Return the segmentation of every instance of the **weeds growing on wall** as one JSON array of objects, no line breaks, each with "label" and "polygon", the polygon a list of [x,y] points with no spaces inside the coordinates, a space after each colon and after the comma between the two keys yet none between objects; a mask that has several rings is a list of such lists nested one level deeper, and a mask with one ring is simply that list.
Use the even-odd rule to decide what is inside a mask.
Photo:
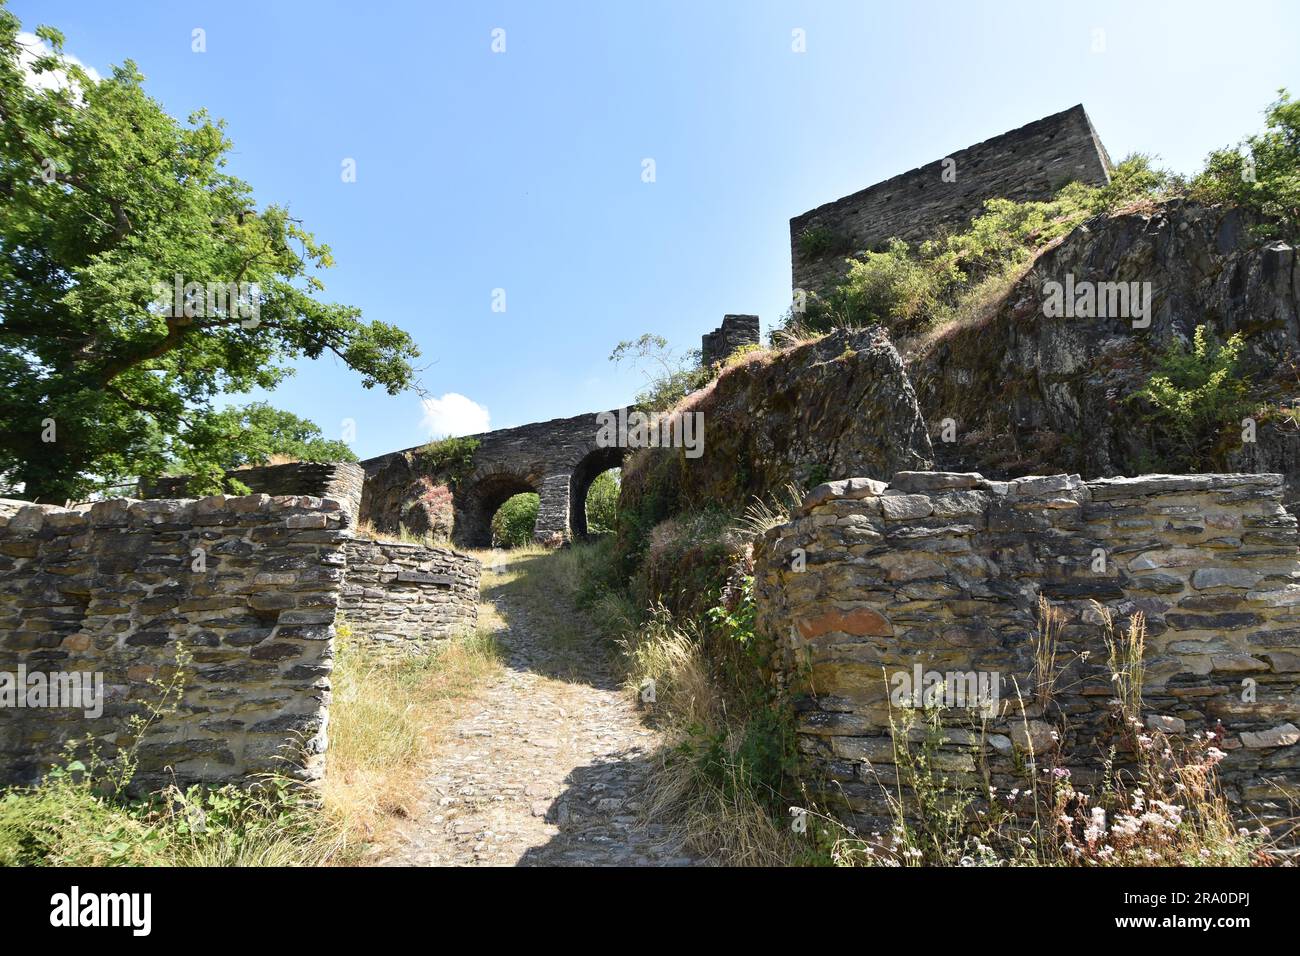
[{"label": "weeds growing on wall", "polygon": [[[1096,603],[1094,610],[1104,626],[1119,737],[1104,761],[1099,782],[1090,789],[1077,788],[1057,749],[1022,755],[1023,784],[1005,792],[964,780],[960,767],[975,768],[977,778],[986,736],[976,719],[969,728],[957,727],[956,715],[939,708],[903,711],[890,720],[897,783],[878,781],[893,811],[892,826],[870,834],[856,834],[823,816],[818,829],[833,861],[843,865],[1074,866],[1221,866],[1268,865],[1271,845],[1267,829],[1249,830],[1235,824],[1216,772],[1222,738],[1214,734],[1175,735],[1147,729],[1141,717],[1146,627],[1139,611],[1121,629],[1106,607]],[[1054,613],[1040,631],[1044,647],[1061,619]],[[1056,677],[1044,673],[1035,679],[1050,686]],[[972,742],[964,750],[951,742],[965,738]],[[1054,655],[1044,651],[1038,660],[1051,661]]]},{"label": "weeds growing on wall", "polygon": [[467,437],[449,437],[429,443],[418,450],[415,454],[421,466],[429,475],[434,476],[454,490],[473,467],[473,458],[480,444],[479,438]]},{"label": "weeds growing on wall", "polygon": [[0,796],[0,866],[175,866],[292,865],[324,862],[341,846],[340,833],[329,818],[319,815],[317,797],[289,778],[268,775],[247,788],[194,786],[184,789],[172,785],[142,797],[130,796],[138,764],[138,748],[152,723],[177,709],[190,658],[185,648],[178,648],[176,665],[168,679],[151,679],[156,696],[143,713],[131,716],[126,731],[132,743],[107,760],[85,742],[70,741],[63,762],[47,771],[38,786],[10,788]]},{"label": "weeds growing on wall", "polygon": [[[110,761],[77,757],[75,741],[63,763],[47,772],[39,785],[0,793],[0,865],[57,866],[293,866],[354,862],[395,821],[412,812],[422,774],[449,702],[460,699],[501,666],[490,616],[476,632],[441,641],[429,654],[414,656],[386,654],[353,639],[346,625],[339,627],[326,780],[319,792],[285,776],[267,774],[247,786],[171,786],[139,798],[127,795],[136,767],[135,744]],[[137,745],[151,722],[177,706],[185,667],[179,666],[173,679],[159,684],[160,698],[129,730]]]}]

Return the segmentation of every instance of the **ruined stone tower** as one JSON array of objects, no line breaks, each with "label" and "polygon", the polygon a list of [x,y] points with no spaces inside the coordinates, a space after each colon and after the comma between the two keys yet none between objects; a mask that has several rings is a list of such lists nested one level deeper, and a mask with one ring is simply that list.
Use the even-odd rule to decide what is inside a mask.
[{"label": "ruined stone tower", "polygon": [[1070,181],[1102,186],[1109,182],[1111,162],[1082,105],[1077,105],[952,154],[796,216],[790,222],[793,288],[823,294],[837,285],[845,273],[844,258],[858,253],[879,250],[893,236],[913,243],[933,236],[944,227],[960,229],[980,213],[987,199],[1003,197],[1017,201],[1044,201]]}]

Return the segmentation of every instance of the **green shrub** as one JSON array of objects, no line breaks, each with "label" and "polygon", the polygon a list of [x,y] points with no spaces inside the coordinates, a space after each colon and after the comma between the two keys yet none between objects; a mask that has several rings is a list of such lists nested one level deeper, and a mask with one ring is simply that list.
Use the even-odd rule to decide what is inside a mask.
[{"label": "green shrub", "polygon": [[492,537],[495,545],[507,547],[518,547],[531,543],[539,509],[539,497],[536,493],[524,492],[511,497],[498,509],[491,522]]},{"label": "green shrub", "polygon": [[672,408],[689,393],[706,385],[714,376],[714,370],[701,366],[701,354],[699,350],[691,350],[679,355],[672,350],[664,337],[647,333],[634,340],[628,340],[618,343],[608,358],[617,364],[627,360],[640,368],[647,380],[647,386],[636,398],[635,405],[644,412],[666,411]]},{"label": "green shrub", "polygon": [[319,812],[317,797],[292,781],[272,776],[246,789],[230,785],[218,788],[194,786],[183,791],[173,786],[140,800],[128,799],[76,760],[50,770],[37,787],[11,789],[0,796],[0,866],[180,866],[317,865],[324,862],[339,848],[339,835],[331,821]]},{"label": "green shrub", "polygon": [[1091,216],[1114,212],[1142,199],[1149,200],[1171,195],[1182,187],[1179,179],[1152,166],[1151,158],[1137,153],[1114,167],[1110,184],[1100,188],[1070,182],[1049,201],[1019,202],[1003,198],[991,199],[966,229],[934,238],[914,247],[894,238],[883,251],[869,252],[849,261],[847,278],[825,298],[810,294],[805,312],[788,314],[786,328],[820,333],[836,327],[855,327],[880,322],[892,332],[910,335],[970,312],[971,300],[985,297],[989,289],[1005,289],[1008,277],[1013,277],[1049,243],[1061,237]]},{"label": "green shrub", "polygon": [[619,469],[611,469],[600,474],[594,479],[587,492],[585,506],[588,533],[594,535],[612,534],[616,529],[618,500],[620,492]]},{"label": "green shrub", "polygon": [[1266,109],[1266,132],[1248,138],[1239,149],[1218,149],[1208,157],[1205,170],[1192,181],[1190,192],[1193,197],[1204,202],[1225,202],[1245,207],[1273,220],[1275,224],[1262,227],[1265,235],[1277,235],[1294,241],[1300,238],[1300,101],[1292,101],[1285,89],[1279,91],[1279,98]]},{"label": "green shrub", "polygon": [[1198,326],[1190,349],[1180,343],[1172,344],[1160,359],[1148,382],[1128,399],[1141,407],[1141,418],[1152,427],[1152,445],[1157,451],[1159,468],[1174,472],[1226,469],[1226,455],[1243,416],[1253,410],[1246,383],[1239,375],[1239,363],[1245,340],[1239,332],[1220,345],[1206,326]]},{"label": "green shrub", "polygon": [[930,323],[938,316],[946,291],[959,277],[949,257],[924,257],[914,254],[905,242],[894,238],[884,252],[867,252],[861,259],[852,260],[848,276],[838,290],[838,309],[845,325],[855,327],[875,322],[886,324],[892,329],[907,331]]},{"label": "green shrub", "polygon": [[453,490],[473,467],[473,459],[480,443],[478,438],[465,436],[463,437],[451,437],[432,442],[419,449],[416,454],[422,467],[431,475],[438,477]]},{"label": "green shrub", "polygon": [[846,252],[850,249],[850,241],[845,237],[834,233],[830,228],[823,225],[817,225],[805,229],[797,238],[797,243],[800,254],[807,257],[814,257]]}]

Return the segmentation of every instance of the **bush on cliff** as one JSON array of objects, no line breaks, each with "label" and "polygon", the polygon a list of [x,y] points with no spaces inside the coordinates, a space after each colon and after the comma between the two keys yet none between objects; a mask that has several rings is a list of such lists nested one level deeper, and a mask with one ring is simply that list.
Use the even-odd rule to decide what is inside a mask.
[{"label": "bush on cliff", "polygon": [[1230,336],[1225,343],[1217,341],[1207,326],[1197,326],[1190,348],[1175,341],[1163,355],[1145,386],[1128,398],[1140,406],[1142,420],[1152,429],[1148,445],[1153,451],[1153,465],[1170,472],[1229,470],[1227,454],[1240,444],[1241,420],[1252,411],[1247,382],[1240,377],[1240,357],[1246,343],[1240,333]]},{"label": "bush on cliff", "polygon": [[894,238],[883,252],[866,252],[850,261],[847,279],[827,297],[809,296],[806,313],[791,313],[786,320],[787,329],[797,324],[808,331],[823,332],[835,328],[856,328],[875,323],[883,324],[894,335],[908,336],[959,317],[970,310],[970,297],[979,295],[988,284],[1001,288],[1043,249],[1092,216],[1117,211],[1139,201],[1165,197],[1181,186],[1176,177],[1153,167],[1151,157],[1136,154],[1117,164],[1107,187],[1066,184],[1051,201],[1018,202],[1002,198],[991,199],[967,228],[913,246]]},{"label": "bush on cliff", "polygon": [[1267,237],[1280,236],[1294,242],[1300,239],[1300,101],[1292,101],[1284,88],[1266,111],[1266,129],[1264,133],[1249,137],[1239,147],[1217,150],[1209,156],[1205,170],[1192,181],[1190,190],[1192,197],[1206,203],[1222,202],[1241,206],[1257,212],[1272,222],[1256,229]]}]

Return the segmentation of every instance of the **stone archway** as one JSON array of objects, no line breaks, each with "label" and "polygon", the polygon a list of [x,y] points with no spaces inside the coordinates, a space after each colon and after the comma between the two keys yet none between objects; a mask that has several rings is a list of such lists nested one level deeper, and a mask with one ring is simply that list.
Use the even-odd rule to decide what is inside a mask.
[{"label": "stone archway", "polygon": [[529,476],[510,472],[494,472],[467,479],[455,495],[455,542],[462,547],[485,548],[492,546],[491,521],[497,510],[512,496],[527,492],[540,493],[539,483]]},{"label": "stone archway", "polygon": [[591,485],[595,478],[608,469],[621,467],[627,449],[615,447],[594,449],[585,455],[574,468],[570,477],[569,492],[569,531],[573,538],[582,538],[588,534],[586,511],[586,498]]},{"label": "stone archway", "polygon": [[[418,447],[363,461],[366,476],[361,505],[361,518],[385,530],[400,525],[410,502],[443,505],[447,496],[452,496],[452,541],[464,547],[488,547],[491,541],[490,521],[495,511],[510,495],[529,490],[539,495],[539,512],[533,538],[540,543],[553,547],[586,533],[585,497],[592,480],[604,470],[621,465],[623,449],[596,447],[603,415],[620,415],[619,410],[581,415],[466,436],[475,440],[471,470],[463,476],[425,473]],[[427,524],[445,527],[437,513]]]}]

